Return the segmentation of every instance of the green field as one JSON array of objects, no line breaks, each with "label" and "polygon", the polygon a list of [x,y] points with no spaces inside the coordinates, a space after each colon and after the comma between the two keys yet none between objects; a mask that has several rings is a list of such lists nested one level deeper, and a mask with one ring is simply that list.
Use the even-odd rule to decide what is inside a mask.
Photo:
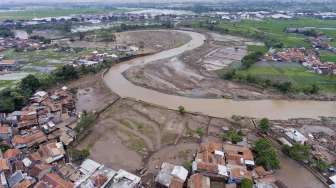
[{"label": "green field", "polygon": [[321,61],[326,62],[331,62],[336,63],[336,53],[328,52],[322,52],[321,51],[320,56]]},{"label": "green field", "polygon": [[91,7],[86,8],[82,7],[81,8],[77,7],[79,8],[49,8],[25,10],[12,11],[0,12],[0,20],[12,19],[13,20],[29,20],[33,18],[53,17],[66,16],[74,15],[79,14],[96,14],[112,12],[119,12],[126,11],[122,9],[108,8],[89,8]]},{"label": "green field", "polygon": [[258,63],[254,65],[248,69],[244,70],[238,70],[236,74],[245,76],[250,75],[262,80],[270,80],[274,82],[284,82],[288,81],[292,83],[295,88],[302,90],[314,84],[318,85],[323,92],[336,92],[336,76],[319,75],[310,71],[298,64],[290,64],[280,65],[276,62],[268,63],[262,62],[264,63]]},{"label": "green field", "polygon": [[0,80],[0,90],[4,88],[6,88],[12,86],[16,83],[15,81],[7,80]]},{"label": "green field", "polygon": [[1,53],[4,57],[6,59],[13,59],[26,62],[28,64],[38,66],[44,66],[49,65],[51,61],[55,60],[61,62],[59,63],[53,63],[54,66],[61,66],[64,62],[68,61],[72,61],[76,59],[76,58],[88,53],[88,50],[83,50],[77,53],[74,51],[67,52],[61,51],[56,51],[53,49],[37,50],[33,51],[21,52],[17,52],[13,49],[11,49]]},{"label": "green field", "polygon": [[[285,20],[275,19],[268,19],[260,21],[250,20],[244,20],[239,22],[223,21],[219,21],[219,24],[215,25],[213,29],[220,32],[252,38],[261,38],[264,36],[278,40],[284,44],[284,47],[305,47],[307,48],[311,46],[306,36],[300,34],[286,33],[285,30],[288,27],[316,27],[316,30],[323,32],[328,36],[336,39],[336,30],[327,30],[322,28],[336,28],[336,20],[323,20],[312,18],[308,18],[304,17],[306,18],[301,18]],[[198,27],[206,21],[197,21],[192,23],[192,27]],[[332,44],[336,44],[336,42],[332,42]]]}]

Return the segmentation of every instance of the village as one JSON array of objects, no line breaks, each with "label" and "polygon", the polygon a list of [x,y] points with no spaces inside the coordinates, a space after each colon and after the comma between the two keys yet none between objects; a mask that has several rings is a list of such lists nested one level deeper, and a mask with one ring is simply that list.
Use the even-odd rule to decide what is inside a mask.
[{"label": "village", "polygon": [[[148,174],[146,166],[141,170],[136,170],[132,173],[122,169],[115,169],[93,160],[82,154],[73,155],[73,144],[81,132],[76,127],[80,126],[80,122],[87,112],[76,112],[76,105],[77,100],[72,90],[65,86],[50,93],[44,91],[37,91],[30,100],[29,104],[20,110],[7,114],[1,114],[1,186],[6,187],[18,187],[22,188],[37,187],[115,187],[135,188],[142,187],[170,187],[209,188],[213,186],[236,187],[243,187],[243,184],[254,184],[255,188],[273,187],[286,188],[286,181],[278,178],[277,171],[279,164],[277,153],[284,148],[305,147],[311,148],[304,154],[297,154],[302,157],[295,160],[302,160],[302,165],[311,170],[328,185],[335,186],[335,167],[328,165],[334,163],[336,156],[334,152],[336,144],[333,140],[335,130],[331,129],[336,120],[331,118],[323,121],[306,119],[289,120],[285,121],[275,120],[270,121],[266,119],[259,120],[234,117],[239,122],[245,122],[248,127],[238,129],[228,126],[224,126],[220,123],[213,123],[207,128],[197,128],[195,133],[201,141],[194,153],[185,153],[192,156],[191,161],[186,161],[181,164],[174,164],[169,159],[156,164],[153,179],[149,178],[152,173]],[[322,167],[316,165],[315,161],[323,161],[326,165]],[[272,160],[266,160],[263,152],[271,156]],[[258,149],[258,144],[262,145],[264,152]],[[180,111],[180,116],[185,116],[183,111]],[[194,135],[187,130],[186,135]],[[79,156],[81,162],[76,161]],[[79,153],[84,152],[78,149]]]}]

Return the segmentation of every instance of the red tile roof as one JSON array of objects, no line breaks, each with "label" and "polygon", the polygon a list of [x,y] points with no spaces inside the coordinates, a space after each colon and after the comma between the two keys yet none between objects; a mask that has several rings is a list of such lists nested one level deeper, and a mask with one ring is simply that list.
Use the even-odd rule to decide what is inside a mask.
[{"label": "red tile roof", "polygon": [[3,156],[5,159],[9,159],[18,157],[21,153],[22,152],[18,149],[8,149],[3,155]]},{"label": "red tile roof", "polygon": [[72,188],[74,187],[73,183],[70,182],[63,179],[59,176],[57,174],[51,173],[49,173],[44,176],[43,175],[42,181],[47,182],[49,186],[50,185],[55,188]]}]

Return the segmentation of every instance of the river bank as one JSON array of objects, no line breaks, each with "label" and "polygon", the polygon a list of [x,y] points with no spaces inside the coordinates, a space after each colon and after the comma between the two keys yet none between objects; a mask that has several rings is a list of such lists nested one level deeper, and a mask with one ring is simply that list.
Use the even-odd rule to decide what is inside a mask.
[{"label": "river bank", "polygon": [[235,115],[245,116],[258,118],[267,117],[271,119],[307,118],[318,118],[321,116],[336,116],[336,103],[332,101],[291,100],[254,100],[242,101],[223,99],[215,99],[193,98],[181,96],[171,95],[138,86],[132,83],[123,76],[123,73],[131,67],[147,64],[153,62],[161,62],[158,60],[174,57],[186,52],[202,46],[206,38],[203,34],[187,31],[178,31],[189,35],[193,39],[185,45],[149,56],[139,58],[116,65],[109,70],[104,77],[104,81],[111,90],[123,98],[127,97],[172,109],[176,110],[180,106],[184,106],[188,111],[200,113],[211,116],[226,118]]}]

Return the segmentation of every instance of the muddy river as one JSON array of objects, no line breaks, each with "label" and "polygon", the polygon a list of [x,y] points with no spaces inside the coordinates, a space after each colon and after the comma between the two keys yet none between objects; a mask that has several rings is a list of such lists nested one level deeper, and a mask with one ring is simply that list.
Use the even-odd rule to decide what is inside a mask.
[{"label": "muddy river", "polygon": [[302,101],[298,100],[257,100],[241,101],[225,99],[209,99],[191,98],[180,96],[166,94],[134,85],[124,77],[122,73],[131,67],[141,65],[163,59],[176,56],[200,46],[204,43],[205,36],[199,33],[187,31],[178,31],[188,34],[192,39],[186,44],[177,48],[168,50],[152,55],[131,60],[112,67],[105,75],[104,80],[110,89],[122,97],[127,97],[166,107],[170,109],[176,109],[181,105],[185,107],[187,111],[200,113],[212,116],[226,118],[236,115],[246,116],[259,118],[266,117],[273,119],[304,118],[317,118],[320,116],[336,116],[336,101],[310,101],[306,100]]}]

